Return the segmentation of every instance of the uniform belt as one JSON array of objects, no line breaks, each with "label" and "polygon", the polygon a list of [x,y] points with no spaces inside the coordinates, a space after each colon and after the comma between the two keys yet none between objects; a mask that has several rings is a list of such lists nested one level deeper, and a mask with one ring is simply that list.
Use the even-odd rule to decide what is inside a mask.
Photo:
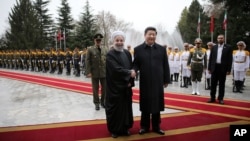
[{"label": "uniform belt", "polygon": [[187,61],[189,59],[182,59],[183,61]]},{"label": "uniform belt", "polygon": [[245,63],[245,61],[235,61],[235,63]]},{"label": "uniform belt", "polygon": [[192,63],[204,63],[201,61],[192,61]]}]

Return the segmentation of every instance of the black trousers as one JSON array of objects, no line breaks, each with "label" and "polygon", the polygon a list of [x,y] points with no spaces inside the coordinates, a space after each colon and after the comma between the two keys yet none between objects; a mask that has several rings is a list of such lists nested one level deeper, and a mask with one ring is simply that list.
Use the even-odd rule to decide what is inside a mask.
[{"label": "black trousers", "polygon": [[222,70],[224,70],[220,64],[216,64],[215,70],[214,71],[211,76],[211,88],[210,95],[212,100],[215,100],[216,96],[216,92],[218,83],[219,83],[219,91],[218,100],[223,100],[225,91],[225,87],[226,75],[227,72]]},{"label": "black trousers", "polygon": [[141,128],[146,129],[146,130],[150,128],[150,117],[152,114],[152,119],[151,117],[152,123],[152,129],[154,130],[158,130],[160,129],[160,125],[161,121],[160,112],[151,114],[152,113],[149,113],[141,112],[141,120],[140,122]]}]

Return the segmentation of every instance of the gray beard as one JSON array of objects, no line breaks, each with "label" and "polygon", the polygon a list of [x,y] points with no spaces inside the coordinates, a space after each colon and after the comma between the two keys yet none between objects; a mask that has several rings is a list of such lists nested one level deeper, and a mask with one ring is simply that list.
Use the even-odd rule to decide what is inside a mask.
[{"label": "gray beard", "polygon": [[123,52],[124,46],[114,46],[114,48],[116,51]]}]

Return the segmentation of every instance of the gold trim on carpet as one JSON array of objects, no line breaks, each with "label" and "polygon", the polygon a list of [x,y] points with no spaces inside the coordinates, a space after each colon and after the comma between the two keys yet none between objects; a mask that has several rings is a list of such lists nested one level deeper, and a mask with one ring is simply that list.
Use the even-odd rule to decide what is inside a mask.
[{"label": "gold trim on carpet", "polygon": [[[200,126],[196,126],[184,128],[169,130],[165,131],[165,135],[163,136],[168,136],[184,134],[189,133],[204,131],[217,129],[229,127],[230,125],[235,124],[239,125],[240,124],[250,124],[250,121],[238,120],[240,121],[229,122],[214,124],[204,125]],[[126,137],[124,137],[122,136],[115,139],[116,141],[131,140],[139,140],[148,139],[152,138],[163,137],[162,135],[158,135],[158,134],[151,132],[153,133],[149,133],[142,135],[136,134]],[[106,138],[102,138],[87,140],[88,141],[106,141],[114,139],[112,137],[108,137]],[[84,140],[80,140],[78,141],[82,141]]]}]

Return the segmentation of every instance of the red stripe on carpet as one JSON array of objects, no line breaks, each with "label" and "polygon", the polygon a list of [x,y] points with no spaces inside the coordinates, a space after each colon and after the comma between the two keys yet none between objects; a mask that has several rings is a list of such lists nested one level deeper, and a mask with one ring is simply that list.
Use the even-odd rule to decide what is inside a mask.
[{"label": "red stripe on carpet", "polygon": [[[176,135],[164,136],[153,138],[154,141],[185,141],[189,140],[202,141],[229,141],[229,128],[218,128],[220,129],[216,129],[203,131],[192,133],[180,134]],[[152,137],[151,139],[143,139],[143,141],[152,141]]]},{"label": "red stripe on carpet", "polygon": [[[107,131],[106,124],[95,124],[93,125],[84,125],[68,127],[53,128],[43,129],[30,130],[24,131],[2,132],[0,134],[0,140],[5,141],[10,141],[14,140],[23,141],[43,141],[47,140],[52,141],[72,141],[77,140],[94,139],[101,138],[110,137],[110,133]],[[189,115],[172,117],[168,117],[162,118],[161,127],[164,130],[181,129],[181,128],[213,124],[217,123],[232,122],[238,120],[236,119],[223,117],[205,114],[196,114],[192,115]],[[140,125],[139,121],[135,121],[133,128],[130,130],[132,135],[138,133],[140,126]],[[225,138],[226,134],[221,134],[221,138]],[[216,140],[216,136],[212,136],[211,139]],[[181,134],[177,136],[182,136],[182,134]],[[216,131],[213,132],[216,133]]]},{"label": "red stripe on carpet", "polygon": [[91,86],[91,85],[90,83],[81,81],[80,83],[80,81],[70,80],[63,79],[57,78],[52,77],[44,76],[33,74],[21,73],[17,72],[1,71],[0,69],[0,73],[6,73],[4,74],[8,73],[7,74],[19,75],[21,74],[22,76],[31,77],[35,77],[41,79],[47,79],[47,78],[53,81],[63,81],[67,83],[72,83],[80,85],[84,85],[92,87]]}]

